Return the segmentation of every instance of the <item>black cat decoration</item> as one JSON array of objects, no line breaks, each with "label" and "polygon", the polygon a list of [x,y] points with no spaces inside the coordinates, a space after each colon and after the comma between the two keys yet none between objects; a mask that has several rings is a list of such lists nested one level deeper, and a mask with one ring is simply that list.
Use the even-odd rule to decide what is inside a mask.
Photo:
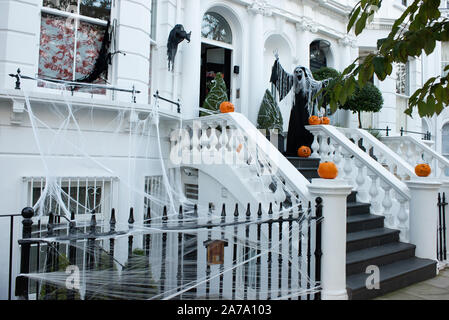
[{"label": "black cat decoration", "polygon": [[178,46],[184,39],[190,42],[191,32],[187,33],[184,28],[182,24],[177,24],[170,32],[167,44],[168,67],[168,71],[173,71],[173,68]]}]

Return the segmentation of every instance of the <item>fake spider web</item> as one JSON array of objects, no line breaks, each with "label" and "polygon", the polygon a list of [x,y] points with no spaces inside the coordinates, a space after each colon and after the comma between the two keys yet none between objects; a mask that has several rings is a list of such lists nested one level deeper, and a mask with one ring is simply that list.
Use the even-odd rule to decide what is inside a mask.
[{"label": "fake spider web", "polygon": [[[31,239],[36,255],[30,273],[19,275],[27,277],[37,299],[225,299],[303,299],[318,292],[320,285],[312,280],[314,264],[310,242],[316,222],[310,222],[313,211],[309,204],[296,201],[296,192],[283,183],[276,173],[272,174],[268,182],[261,179],[260,183],[273,184],[278,193],[282,190],[286,197],[269,208],[246,208],[246,204],[237,204],[236,208],[217,206],[216,210],[188,199],[184,193],[180,176],[182,167],[171,165],[166,157],[168,145],[163,143],[167,136],[167,127],[161,125],[157,99],[144,117],[133,116],[134,110],[101,111],[94,106],[80,107],[72,105],[68,98],[62,103],[39,103],[32,101],[24,90],[25,101],[30,127],[30,136],[40,157],[44,175],[39,197],[31,203],[35,213]],[[79,168],[99,177],[112,177],[117,180],[114,191],[107,194],[105,186],[89,206],[68,189],[64,177],[76,175]],[[254,159],[259,159],[256,175],[261,175],[268,162],[242,140],[244,152]],[[156,166],[162,177],[150,187],[141,186],[146,173],[153,172]],[[114,163],[120,159],[127,159],[126,169],[120,168]],[[64,98],[70,91],[63,85],[56,85]],[[127,150],[119,149],[120,144],[127,146]],[[93,197],[87,190],[84,198]]]}]

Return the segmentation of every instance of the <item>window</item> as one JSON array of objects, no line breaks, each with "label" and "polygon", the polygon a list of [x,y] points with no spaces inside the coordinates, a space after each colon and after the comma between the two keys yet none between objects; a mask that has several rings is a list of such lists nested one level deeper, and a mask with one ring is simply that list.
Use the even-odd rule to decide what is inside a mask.
[{"label": "window", "polygon": [[[41,28],[38,77],[43,78],[48,78],[72,81],[88,76],[93,70],[102,45],[106,29],[107,22],[110,18],[111,0],[44,0],[41,16]],[[104,83],[107,76],[107,70],[93,83]]]},{"label": "window", "polygon": [[150,207],[152,218],[157,217],[162,217],[163,213],[163,207],[167,205],[168,201],[167,193],[164,185],[162,176],[150,176],[145,178],[145,194],[150,196],[149,197],[145,196],[144,203],[145,213]]},{"label": "window", "polygon": [[406,95],[407,97],[410,93],[409,92],[409,62],[405,63],[407,64],[401,63],[396,64],[396,93],[402,95]]},{"label": "window", "polygon": [[449,73],[449,71],[444,71],[444,70],[449,64],[449,42],[442,42],[441,45],[441,76],[444,77]]},{"label": "window", "polygon": [[217,41],[224,42],[228,44],[232,44],[232,34],[231,29],[229,25],[225,19],[220,15],[214,12],[207,12],[203,17],[201,34],[203,38],[205,38]]},{"label": "window", "polygon": [[[97,214],[103,214],[112,209],[112,184],[113,178],[97,178],[81,177],[79,178],[59,178],[58,184],[61,189],[60,197],[67,209],[71,212],[73,211],[76,215],[91,213],[94,209]],[[34,206],[40,198],[45,187],[46,178],[42,177],[36,178],[27,178],[28,190],[28,206]],[[46,198],[44,204],[46,214],[51,212],[58,215],[63,213],[59,202],[52,195]]]},{"label": "window", "polygon": [[198,185],[196,184],[185,184],[185,195],[187,199],[194,200],[198,200]]},{"label": "window", "polygon": [[407,6],[407,0],[401,0],[403,6]]},{"label": "window", "polygon": [[326,53],[328,49],[329,51],[330,44],[328,41],[322,40],[315,40],[317,41],[313,41],[310,45],[310,70],[313,72],[323,67],[327,67],[327,62]]},{"label": "window", "polygon": [[[442,144],[441,151],[442,155],[448,159],[449,159],[449,123],[446,123],[442,128]],[[446,169],[445,171],[445,175],[448,176],[449,176],[449,169]]]}]

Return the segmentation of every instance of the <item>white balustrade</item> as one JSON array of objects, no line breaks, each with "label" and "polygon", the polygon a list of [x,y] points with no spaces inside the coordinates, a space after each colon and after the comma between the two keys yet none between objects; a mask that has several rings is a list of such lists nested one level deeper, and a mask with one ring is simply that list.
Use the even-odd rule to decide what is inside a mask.
[{"label": "white balustrade", "polygon": [[[308,189],[309,181],[302,176],[298,171],[266,138],[249,120],[239,113],[226,113],[182,121],[182,128],[174,129],[170,136],[171,144],[170,159],[178,164],[194,167],[202,170],[212,166],[216,176],[224,166],[233,171],[243,184],[247,184],[247,191],[252,193],[254,199],[264,203],[273,202],[277,205],[285,200],[288,192],[294,204],[301,202],[306,203],[311,199]],[[321,142],[329,157],[334,151],[334,146],[327,146],[327,140],[325,139]],[[278,187],[274,190],[270,190],[269,186],[274,182]]]},{"label": "white balustrade", "polygon": [[[407,241],[409,228],[409,211],[410,195],[409,190],[403,181],[415,174],[410,165],[401,159],[371,135],[369,137],[359,130],[345,129],[338,129],[329,125],[315,125],[306,127],[315,137],[312,145],[313,153],[323,161],[333,159],[339,170],[341,176],[336,179],[342,179],[354,187],[357,192],[358,201],[372,204],[371,213],[385,216],[385,223],[387,227],[401,230],[401,241]],[[363,146],[365,150],[359,149],[359,144]],[[380,162],[375,160],[370,154],[374,155]]]},{"label": "white balustrade", "polygon": [[412,167],[414,167],[420,163],[426,163],[430,165],[432,171],[430,176],[436,178],[449,180],[449,178],[446,174],[446,171],[449,175],[449,160],[432,149],[423,142],[422,141],[411,136],[399,136],[395,137],[382,137],[381,141],[386,145],[393,148],[395,146],[402,145],[402,149],[397,151],[398,155]]},{"label": "white balustrade", "polygon": [[404,147],[401,141],[396,141],[389,146],[387,146],[367,131],[361,129],[345,128],[338,128],[340,132],[344,134],[348,138],[353,140],[355,145],[368,154],[373,157],[388,170],[402,181],[406,181],[415,177],[414,168],[406,161],[401,156]]}]

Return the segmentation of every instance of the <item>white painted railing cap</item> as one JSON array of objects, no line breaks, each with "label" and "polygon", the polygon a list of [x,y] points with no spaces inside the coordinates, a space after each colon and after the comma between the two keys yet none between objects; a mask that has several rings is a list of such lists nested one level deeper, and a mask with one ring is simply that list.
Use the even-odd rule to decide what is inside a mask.
[{"label": "white painted railing cap", "polygon": [[311,183],[308,187],[310,192],[314,195],[349,195],[353,189],[353,187],[347,183],[345,179],[332,179],[314,178]]}]

